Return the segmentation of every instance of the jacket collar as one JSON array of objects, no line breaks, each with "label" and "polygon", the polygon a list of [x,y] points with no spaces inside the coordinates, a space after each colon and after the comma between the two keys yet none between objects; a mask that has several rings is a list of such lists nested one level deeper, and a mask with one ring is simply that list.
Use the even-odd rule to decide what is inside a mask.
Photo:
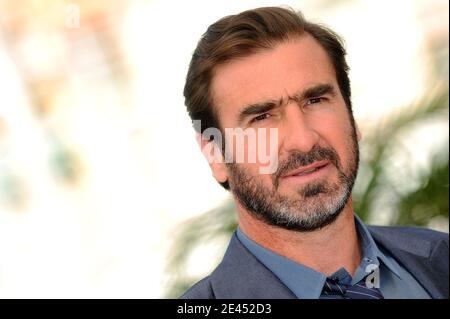
[{"label": "jacket collar", "polygon": [[415,277],[418,282],[422,285],[432,298],[448,298],[448,271],[448,246],[444,240],[433,240],[428,236],[414,232],[407,228],[399,227],[368,226],[369,229],[375,241],[390,253],[393,258]]},{"label": "jacket collar", "polygon": [[[443,278],[448,278],[448,264],[442,261],[448,261],[448,246],[444,240],[429,240],[426,236],[397,227],[389,227],[369,226],[368,228],[375,241],[391,254],[405,269],[411,273],[433,298],[448,298],[448,285]],[[295,299],[296,297],[274,274],[261,263],[244,247],[234,233],[227,250],[221,263],[211,275],[211,284],[216,298],[225,299]]]},{"label": "jacket collar", "polygon": [[216,298],[222,299],[296,299],[296,296],[269,270],[252,255],[240,242],[234,232],[227,250],[221,263],[211,275],[211,284]]}]

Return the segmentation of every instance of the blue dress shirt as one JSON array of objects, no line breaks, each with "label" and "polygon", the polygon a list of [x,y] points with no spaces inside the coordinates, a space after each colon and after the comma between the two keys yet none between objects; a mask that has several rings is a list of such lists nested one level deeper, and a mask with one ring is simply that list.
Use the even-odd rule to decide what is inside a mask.
[{"label": "blue dress shirt", "polygon": [[[385,299],[429,299],[430,296],[411,274],[398,264],[394,258],[377,246],[366,226],[362,222],[355,214],[355,222],[361,249],[362,256],[361,261],[353,278],[343,267],[328,277],[337,279],[342,283],[354,285],[363,279],[376,268],[378,268],[379,274],[379,288]],[[325,296],[321,294],[327,275],[300,264],[267,249],[259,245],[244,234],[238,226],[237,233],[237,237],[248,250],[263,264],[270,270],[300,299],[337,298],[344,298],[341,296]]]}]

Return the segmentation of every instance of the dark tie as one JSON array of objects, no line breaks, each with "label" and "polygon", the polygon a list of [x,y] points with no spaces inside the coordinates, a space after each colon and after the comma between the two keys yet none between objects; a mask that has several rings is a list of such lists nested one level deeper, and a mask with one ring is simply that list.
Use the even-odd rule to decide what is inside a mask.
[{"label": "dark tie", "polygon": [[354,285],[349,285],[340,283],[336,280],[327,278],[322,292],[325,295],[340,295],[344,297],[344,299],[384,299],[384,298],[380,291],[376,287],[370,288],[365,284],[365,278],[361,280],[361,281]]}]

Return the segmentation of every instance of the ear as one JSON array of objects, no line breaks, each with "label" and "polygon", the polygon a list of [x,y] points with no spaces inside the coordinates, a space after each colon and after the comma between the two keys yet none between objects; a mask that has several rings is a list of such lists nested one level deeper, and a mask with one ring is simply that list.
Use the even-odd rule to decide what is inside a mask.
[{"label": "ear", "polygon": [[227,169],[221,149],[217,143],[212,140],[208,140],[204,138],[201,133],[196,133],[196,138],[197,142],[211,169],[213,177],[220,183],[225,183],[228,179],[228,173]]}]

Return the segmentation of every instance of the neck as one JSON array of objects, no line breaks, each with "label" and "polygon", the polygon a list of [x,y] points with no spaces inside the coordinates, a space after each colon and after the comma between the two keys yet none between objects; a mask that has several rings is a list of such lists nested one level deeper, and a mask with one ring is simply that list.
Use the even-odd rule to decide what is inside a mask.
[{"label": "neck", "polygon": [[247,236],[265,248],[296,262],[329,276],[342,267],[353,276],[360,262],[361,255],[353,213],[352,202],[350,198],[348,203],[340,214],[333,223],[319,230],[308,232],[300,232],[281,228],[268,225],[257,219],[249,213],[238,203],[236,203],[240,228]]}]

